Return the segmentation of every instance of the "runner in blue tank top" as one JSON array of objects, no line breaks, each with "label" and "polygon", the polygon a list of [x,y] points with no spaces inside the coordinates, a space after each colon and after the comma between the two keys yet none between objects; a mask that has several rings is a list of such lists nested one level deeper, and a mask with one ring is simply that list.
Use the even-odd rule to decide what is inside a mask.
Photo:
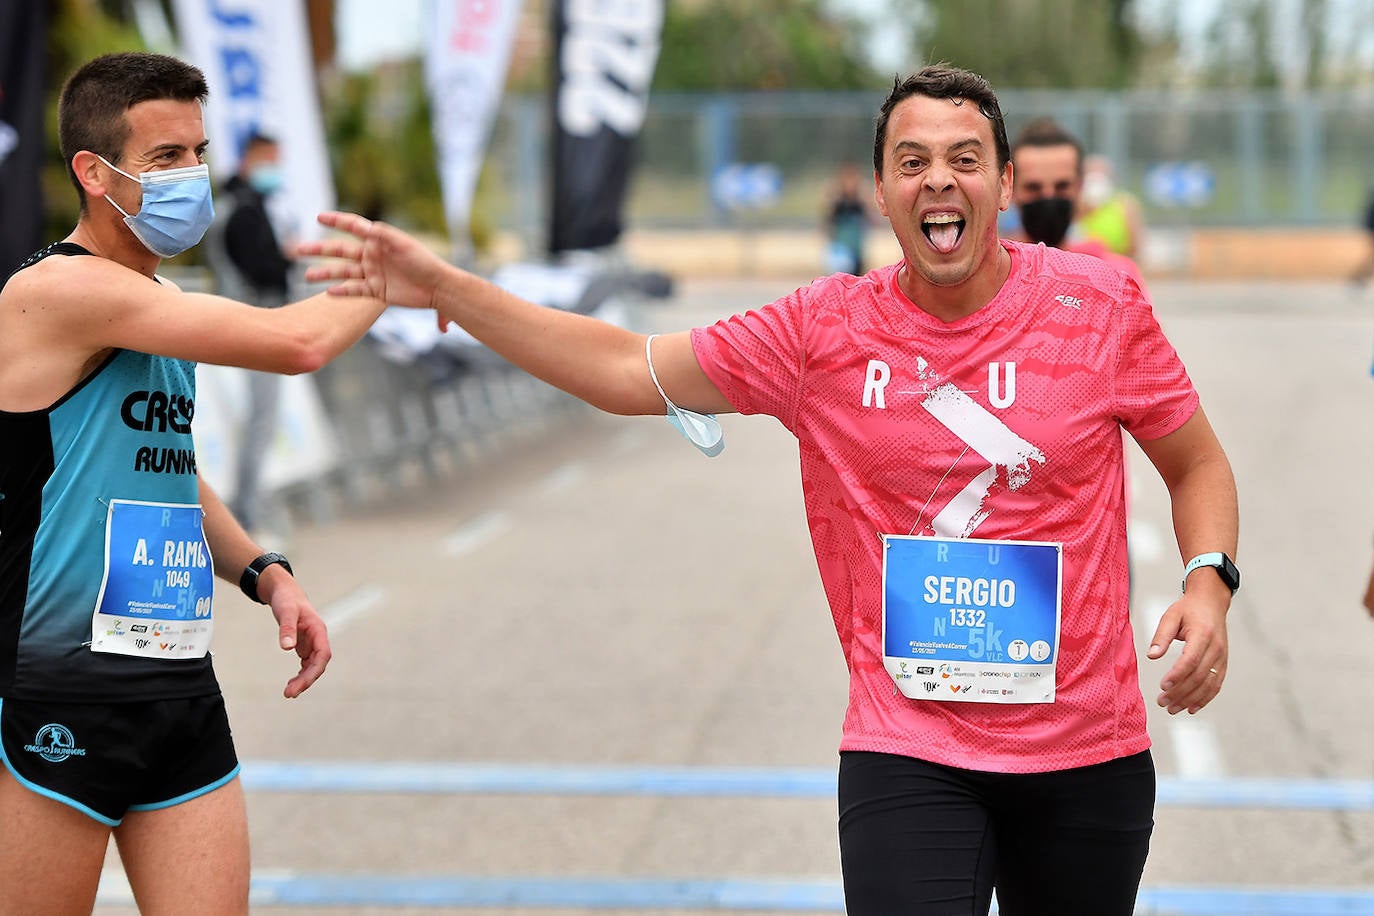
[{"label": "runner in blue tank top", "polygon": [[101,57],[80,68],[63,88],[59,114],[61,151],[82,205],[78,224],[66,239],[35,254],[9,275],[0,291],[0,826],[0,914],[90,911],[111,833],[142,911],[230,915],[248,910],[249,858],[245,806],[226,714],[208,652],[214,625],[213,580],[218,575],[271,608],[281,649],[298,654],[301,668],[285,687],[286,697],[299,696],[322,674],[331,655],[325,626],[283,558],[256,545],[198,475],[192,435],[197,361],[283,373],[311,372],[358,341],[385,306],[380,300],[316,297],[270,311],[213,296],[184,293],[154,274],[161,261],[198,243],[212,216],[202,114],[207,88],[201,71],[167,56],[128,52]]}]

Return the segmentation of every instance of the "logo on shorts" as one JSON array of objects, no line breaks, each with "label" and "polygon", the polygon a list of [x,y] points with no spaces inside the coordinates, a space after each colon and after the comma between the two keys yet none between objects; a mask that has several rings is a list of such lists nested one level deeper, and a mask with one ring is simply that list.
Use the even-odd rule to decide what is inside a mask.
[{"label": "logo on shorts", "polygon": [[39,729],[33,743],[23,747],[26,752],[34,753],[50,762],[60,763],[72,756],[86,756],[86,750],[75,746],[74,736],[68,728],[60,724],[50,722]]}]

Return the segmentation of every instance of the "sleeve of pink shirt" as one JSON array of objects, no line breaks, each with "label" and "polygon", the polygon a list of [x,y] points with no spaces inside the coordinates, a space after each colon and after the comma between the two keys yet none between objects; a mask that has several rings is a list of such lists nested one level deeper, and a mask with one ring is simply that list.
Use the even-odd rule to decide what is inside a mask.
[{"label": "sleeve of pink shirt", "polygon": [[723,319],[710,326],[696,328],[690,333],[694,352],[703,370],[721,392],[741,414],[765,414],[777,417],[790,431],[794,429],[804,364],[803,340],[807,306],[813,287],[803,288],[768,305]]},{"label": "sleeve of pink shirt", "polygon": [[1115,333],[1117,348],[1113,393],[1116,413],[1125,429],[1139,440],[1157,439],[1179,429],[1196,411],[1201,401],[1179,356],[1162,331],[1148,299],[1137,284],[1128,280],[1115,319]]}]

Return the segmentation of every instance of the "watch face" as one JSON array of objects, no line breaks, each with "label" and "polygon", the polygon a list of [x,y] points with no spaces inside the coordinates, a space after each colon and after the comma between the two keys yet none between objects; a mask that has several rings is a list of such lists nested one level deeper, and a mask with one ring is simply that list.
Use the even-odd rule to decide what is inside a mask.
[{"label": "watch face", "polygon": [[1228,556],[1223,553],[1221,566],[1217,567],[1224,581],[1233,592],[1239,589],[1240,585],[1240,574],[1238,569]]}]

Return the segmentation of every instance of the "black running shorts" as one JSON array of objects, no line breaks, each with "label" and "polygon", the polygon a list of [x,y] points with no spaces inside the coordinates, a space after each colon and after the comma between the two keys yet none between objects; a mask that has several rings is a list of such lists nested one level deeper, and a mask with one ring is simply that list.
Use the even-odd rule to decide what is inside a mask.
[{"label": "black running shorts", "polygon": [[118,825],[127,812],[168,807],[208,793],[234,779],[239,768],[222,695],[126,703],[53,703],[8,699],[0,700],[0,761],[21,784],[38,793],[68,805],[105,824]]},{"label": "black running shorts", "polygon": [[1131,916],[1154,825],[1155,771],[1149,751],[1100,764],[1046,773],[1008,774],[965,770],[894,755],[864,752],[842,752],[839,774],[839,831],[847,914],[853,916],[986,916],[995,886],[1001,916]]}]

